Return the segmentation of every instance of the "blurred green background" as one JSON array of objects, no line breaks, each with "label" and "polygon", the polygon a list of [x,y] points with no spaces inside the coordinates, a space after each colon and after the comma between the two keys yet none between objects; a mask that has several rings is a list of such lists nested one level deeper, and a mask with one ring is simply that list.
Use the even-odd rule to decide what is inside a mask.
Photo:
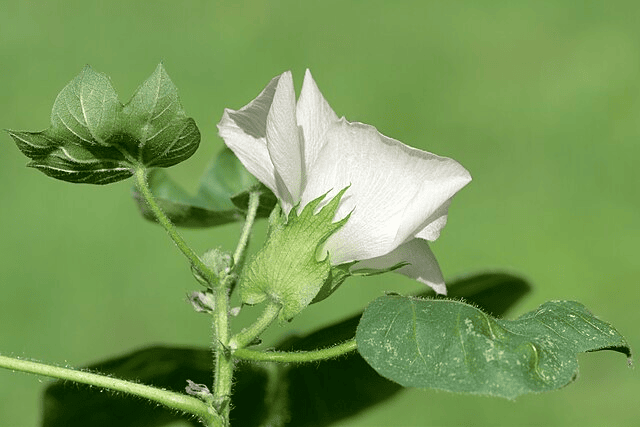
[{"label": "blurred green background", "polygon": [[[457,159],[471,172],[475,180],[455,198],[444,233],[433,247],[447,278],[494,268],[520,274],[532,282],[535,291],[509,314],[514,317],[550,299],[575,299],[618,328],[638,350],[640,343],[639,285],[640,195],[634,162],[640,159],[640,8],[636,2],[596,1],[442,2],[420,1],[261,1],[103,2],[3,0],[0,25],[0,128],[35,130],[46,129],[55,95],[88,63],[109,75],[123,102],[162,60],[180,92],[187,113],[196,119],[204,138],[195,156],[172,170],[172,175],[191,190],[208,161],[222,146],[215,127],[224,107],[239,108],[255,97],[273,76],[291,68],[299,89],[307,66],[337,114],[376,126],[380,131],[405,143]],[[160,228],[140,219],[130,195],[131,181],[100,187],[67,184],[24,167],[26,160],[6,135],[0,148],[0,353],[79,367],[150,344],[207,345],[210,335],[207,317],[191,312],[184,293],[198,287],[182,258]],[[575,426],[634,425],[640,420],[640,380],[619,353],[606,352],[580,355],[581,374],[577,382],[558,392],[521,397],[516,402],[407,389],[385,405],[342,422],[340,426],[411,426],[516,425]],[[354,313],[385,290],[408,291],[420,288],[399,276],[389,275],[348,281],[334,297],[311,308],[283,330],[301,334]],[[0,427],[37,426],[44,379],[0,369]],[[184,234],[198,251],[217,246],[231,250],[239,233],[240,225]],[[283,331],[271,331],[266,340],[273,342]],[[256,242],[264,232],[264,224],[258,225]]]}]

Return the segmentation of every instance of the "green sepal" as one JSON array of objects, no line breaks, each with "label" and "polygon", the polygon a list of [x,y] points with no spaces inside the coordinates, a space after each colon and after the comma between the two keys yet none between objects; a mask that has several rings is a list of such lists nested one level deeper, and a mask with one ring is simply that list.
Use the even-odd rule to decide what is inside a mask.
[{"label": "green sepal", "polygon": [[311,303],[316,303],[325,299],[334,293],[348,277],[355,276],[359,276],[363,277],[372,276],[394,271],[409,264],[406,262],[401,262],[387,268],[381,269],[375,269],[371,268],[354,270],[352,272],[351,268],[359,261],[352,261],[354,262],[346,263],[331,268],[331,280],[328,280]]},{"label": "green sepal", "polygon": [[51,125],[48,129],[38,132],[7,131],[18,147],[31,161],[28,166],[33,167],[54,178],[76,183],[106,184],[129,178],[137,167],[168,167],[187,159],[197,150],[200,140],[200,133],[193,119],[186,116],[179,101],[177,90],[160,63],[155,71],[139,88],[126,105],[121,104],[109,78],[87,66],[59,93],[52,108]]},{"label": "green sepal", "polygon": [[280,320],[289,320],[310,304],[319,292],[332,277],[332,269],[330,261],[330,254],[319,253],[325,241],[348,220],[349,215],[337,222],[332,222],[345,188],[316,213],[316,209],[325,198],[326,194],[308,203],[298,216],[296,205],[290,212],[285,223],[285,216],[277,208],[270,217],[269,235],[265,244],[262,248],[248,264],[240,283],[240,293],[244,303],[252,305],[269,300],[281,305],[282,309],[279,315]]}]

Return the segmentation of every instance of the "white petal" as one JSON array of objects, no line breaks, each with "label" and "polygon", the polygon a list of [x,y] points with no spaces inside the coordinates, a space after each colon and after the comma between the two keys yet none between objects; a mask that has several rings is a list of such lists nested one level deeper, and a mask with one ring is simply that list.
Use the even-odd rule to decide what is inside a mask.
[{"label": "white petal", "polygon": [[[349,185],[335,218],[340,219],[353,210],[350,218],[344,226],[328,239],[326,247],[332,255],[332,262],[339,263],[378,257],[387,254],[403,243],[410,240],[420,231],[428,229],[430,237],[444,225],[441,208],[468,180],[468,173],[454,161],[412,148],[380,134],[374,127],[358,123],[350,123],[343,119],[330,127],[325,136],[326,142],[317,159],[308,172],[307,184],[302,199],[302,205],[330,190],[330,196]],[[433,230],[429,229],[431,221],[438,226]]]},{"label": "white petal", "polygon": [[285,72],[280,77],[266,123],[266,132],[267,146],[271,160],[275,168],[276,176],[276,195],[287,205],[295,204],[299,201],[302,190],[302,171],[303,167],[301,134],[296,121],[295,111],[296,107],[295,94],[291,72]]},{"label": "white petal", "polygon": [[232,150],[247,169],[252,174],[273,191],[276,192],[275,172],[267,149],[266,138],[266,120],[280,76],[278,76],[271,80],[262,92],[251,102],[237,111],[225,109],[223,116],[218,125],[219,133],[228,147]]},{"label": "white petal", "polygon": [[[452,198],[457,192],[471,181],[470,173],[455,160],[412,148],[403,145],[411,154],[421,159],[420,163],[424,169],[420,173],[419,186],[416,190],[416,194],[406,208],[401,219],[400,225],[394,243],[399,244],[413,237],[420,237],[429,240],[436,240],[439,236],[442,229],[446,224],[448,209]],[[397,145],[402,143],[393,140]]]},{"label": "white petal", "polygon": [[352,268],[353,271],[361,268],[371,268],[382,269],[387,268],[402,262],[408,262],[411,264],[394,271],[424,283],[431,287],[436,293],[446,295],[446,288],[440,268],[436,259],[425,240],[421,239],[414,239],[399,246],[389,254],[357,263]]},{"label": "white petal", "polygon": [[329,126],[338,121],[338,117],[329,105],[318,88],[309,70],[306,70],[303,84],[296,110],[297,124],[302,127],[304,142],[304,152],[305,164],[307,168],[314,163],[325,141],[324,136]]}]

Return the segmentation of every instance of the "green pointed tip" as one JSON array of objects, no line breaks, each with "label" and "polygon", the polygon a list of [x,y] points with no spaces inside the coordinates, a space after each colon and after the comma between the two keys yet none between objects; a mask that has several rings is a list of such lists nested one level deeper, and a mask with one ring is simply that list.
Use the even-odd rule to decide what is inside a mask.
[{"label": "green pointed tip", "polygon": [[[329,218],[331,221],[335,216],[336,212],[341,201],[343,196],[350,186],[347,186],[341,190],[331,199],[329,203],[320,210],[319,214],[326,215],[325,218]],[[333,227],[331,231],[322,242],[323,243],[330,235],[334,233],[346,223],[350,217],[352,212],[349,212],[346,216],[338,221],[332,223]]]},{"label": "green pointed tip", "polygon": [[169,78],[168,73],[167,73],[162,61],[158,63],[158,64],[154,70],[154,72],[149,76],[148,80],[155,78]]},{"label": "green pointed tip", "polygon": [[22,132],[18,131],[14,131],[9,129],[3,129],[4,132],[10,137],[11,137],[16,144],[19,145],[19,134]]},{"label": "green pointed tip", "polygon": [[407,262],[401,262],[386,268],[377,269],[373,268],[369,268],[359,269],[351,272],[350,274],[354,276],[372,276],[394,271],[411,264]]},{"label": "green pointed tip", "polygon": [[[343,195],[349,187],[349,185],[341,190],[324,206],[316,212],[317,208],[327,197],[331,190],[316,198],[309,202],[303,209],[299,216],[301,217],[319,216],[324,219],[328,217],[332,219],[334,217]],[[296,212],[299,205],[297,205],[290,211],[296,216],[298,216]],[[344,221],[342,220],[338,222]]]},{"label": "green pointed tip", "polygon": [[386,268],[377,269],[373,268],[363,268],[351,271],[351,267],[359,261],[354,261],[352,262],[331,267],[331,280],[328,280],[311,303],[316,303],[322,301],[334,293],[344,282],[348,277],[355,276],[367,277],[391,272],[410,264],[406,262],[401,262]]},{"label": "green pointed tip", "polygon": [[158,64],[156,68],[155,72],[159,72],[164,74],[168,74],[166,72],[166,69],[164,65],[164,60],[161,60]]},{"label": "green pointed tip", "polygon": [[80,82],[87,78],[92,79],[98,79],[105,80],[109,86],[110,84],[110,78],[104,73],[94,70],[89,64],[85,64],[81,71],[69,84],[79,83]]}]

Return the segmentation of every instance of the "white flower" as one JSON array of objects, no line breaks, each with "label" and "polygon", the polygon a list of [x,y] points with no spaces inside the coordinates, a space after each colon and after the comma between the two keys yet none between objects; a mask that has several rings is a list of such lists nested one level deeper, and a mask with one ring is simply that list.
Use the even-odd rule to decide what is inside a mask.
[{"label": "white flower", "polygon": [[303,207],[310,201],[328,192],[327,201],[348,185],[334,219],[341,219],[351,212],[348,222],[328,239],[325,245],[333,265],[359,261],[353,268],[386,268],[401,262],[411,263],[395,271],[424,282],[439,293],[446,293],[443,277],[437,262],[427,243],[437,238],[446,223],[448,209],[452,196],[471,180],[470,174],[456,161],[413,148],[381,134],[372,126],[339,118],[327,103],[307,69],[300,97],[296,102],[291,71],[275,77],[253,101],[238,111],[226,109],[218,126],[221,137],[249,171],[274,192],[287,214],[296,204]]}]

